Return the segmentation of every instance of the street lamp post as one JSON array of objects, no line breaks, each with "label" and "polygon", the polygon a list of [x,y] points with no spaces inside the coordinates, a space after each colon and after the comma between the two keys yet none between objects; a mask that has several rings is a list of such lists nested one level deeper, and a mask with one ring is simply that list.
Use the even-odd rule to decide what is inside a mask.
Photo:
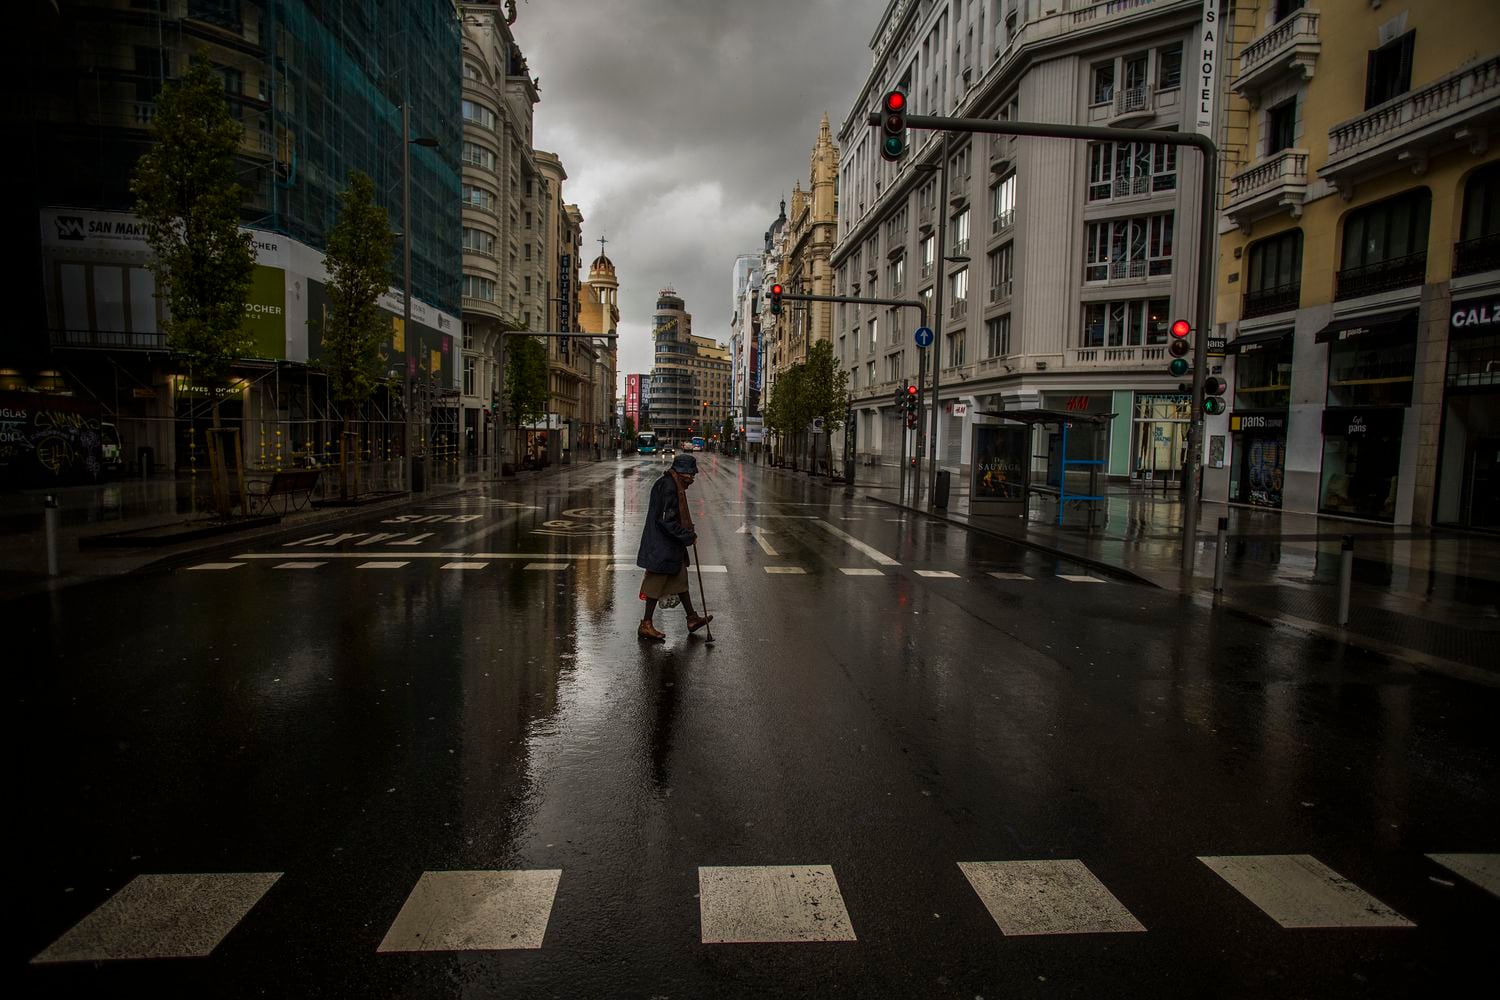
[{"label": "street lamp post", "polygon": [[404,406],[406,410],[404,424],[403,473],[406,487],[409,492],[414,492],[413,467],[414,442],[412,421],[415,404],[415,360],[411,323],[412,271],[411,169],[410,148],[413,144],[431,148],[438,145],[437,140],[430,137],[411,138],[409,116],[410,108],[408,102],[401,105],[402,126],[403,180],[403,324]]}]

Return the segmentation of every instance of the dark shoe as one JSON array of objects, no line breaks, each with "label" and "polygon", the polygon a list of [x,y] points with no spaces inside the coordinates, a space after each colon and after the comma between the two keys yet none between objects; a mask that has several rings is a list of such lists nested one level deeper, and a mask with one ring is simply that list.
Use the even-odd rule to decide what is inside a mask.
[{"label": "dark shoe", "polygon": [[664,641],[666,637],[664,633],[655,628],[654,624],[648,621],[642,621],[638,627],[638,638],[656,641]]},{"label": "dark shoe", "polygon": [[709,624],[715,616],[711,615],[705,616],[696,616],[688,619],[688,629],[690,633],[695,632]]}]

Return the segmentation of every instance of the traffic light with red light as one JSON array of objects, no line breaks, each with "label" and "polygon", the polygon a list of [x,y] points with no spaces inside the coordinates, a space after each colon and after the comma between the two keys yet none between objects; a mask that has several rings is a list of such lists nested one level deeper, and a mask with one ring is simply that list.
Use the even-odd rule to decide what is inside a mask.
[{"label": "traffic light with red light", "polygon": [[1187,320],[1179,319],[1172,323],[1169,330],[1170,335],[1168,351],[1172,358],[1169,364],[1169,373],[1175,377],[1182,377],[1191,371],[1192,363],[1187,357],[1193,349],[1189,339],[1192,332],[1191,325]]},{"label": "traffic light with red light", "polygon": [[774,315],[780,315],[782,311],[782,304],[783,286],[778,283],[771,285],[770,311]]},{"label": "traffic light with red light", "polygon": [[914,415],[917,411],[918,407],[918,386],[907,384],[906,391],[905,407],[907,412]]},{"label": "traffic light with red light", "polygon": [[1210,376],[1204,379],[1204,389],[1203,410],[1206,415],[1216,415],[1224,413],[1227,409],[1227,405],[1223,397],[1227,389],[1227,384],[1224,378],[1216,376]]},{"label": "traffic light with red light", "polygon": [[906,124],[907,100],[905,93],[899,89],[893,89],[885,94],[882,107],[882,131],[881,154],[883,159],[889,162],[897,162],[902,159],[907,150],[907,128]]}]

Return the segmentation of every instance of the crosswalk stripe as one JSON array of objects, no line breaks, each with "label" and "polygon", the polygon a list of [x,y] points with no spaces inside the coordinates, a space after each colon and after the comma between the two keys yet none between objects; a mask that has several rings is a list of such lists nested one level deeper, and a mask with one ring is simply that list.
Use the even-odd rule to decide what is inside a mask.
[{"label": "crosswalk stripe", "polygon": [[364,570],[368,569],[375,570],[398,569],[409,565],[409,561],[401,561],[397,560],[385,561],[376,560],[363,563],[357,566],[356,569]]},{"label": "crosswalk stripe", "polygon": [[323,561],[289,561],[271,567],[276,570],[312,570],[327,564]]},{"label": "crosswalk stripe", "polygon": [[963,862],[958,865],[1005,936],[1097,933],[1142,932],[1146,929],[1080,860]]},{"label": "crosswalk stripe", "polygon": [[608,570],[614,572],[623,572],[634,571],[639,568],[633,564],[627,563],[614,563],[608,566]]},{"label": "crosswalk stripe", "polygon": [[547,562],[549,563],[536,562],[525,564],[523,569],[530,571],[559,571],[568,569],[569,563]]},{"label": "crosswalk stripe", "polygon": [[728,573],[728,568],[726,565],[704,564],[696,567],[704,573]]},{"label": "crosswalk stripe", "polygon": [[845,575],[852,576],[884,576],[883,571],[875,568],[861,567],[841,567],[840,572]]},{"label": "crosswalk stripe", "polygon": [[1200,856],[1201,861],[1285,929],[1352,927],[1410,927],[1414,924],[1310,855]]},{"label": "crosswalk stripe", "polygon": [[238,568],[245,564],[236,562],[210,562],[187,567],[191,571],[217,571],[230,570]]},{"label": "crosswalk stripe", "polygon": [[1428,854],[1427,857],[1493,895],[1500,897],[1500,854],[1452,853],[1448,854]]},{"label": "crosswalk stripe", "polygon": [[42,963],[158,958],[202,957],[210,954],[281,876],[281,872],[263,873],[150,874],[134,878],[31,961]]},{"label": "crosswalk stripe", "polygon": [[456,561],[443,564],[441,570],[483,570],[488,566],[488,562],[478,561]]},{"label": "crosswalk stripe", "polygon": [[1071,574],[1057,574],[1057,578],[1065,581],[1081,583],[1105,583],[1105,580],[1095,577],[1085,575]]},{"label": "crosswalk stripe", "polygon": [[701,938],[703,944],[832,941],[857,941],[833,868],[827,865],[699,867]]},{"label": "crosswalk stripe", "polygon": [[949,571],[939,570],[915,570],[916,574],[925,578],[954,579],[958,579],[958,574]]},{"label": "crosswalk stripe", "polygon": [[805,568],[794,566],[768,566],[764,566],[764,571],[769,574],[805,574]]},{"label": "crosswalk stripe", "polygon": [[987,574],[996,579],[1014,581],[1033,581],[1032,577],[1024,573],[1018,572],[1008,572],[992,571]]},{"label": "crosswalk stripe", "polygon": [[542,946],[561,875],[561,869],[508,871],[429,871],[422,874],[376,950],[382,952],[536,949]]}]

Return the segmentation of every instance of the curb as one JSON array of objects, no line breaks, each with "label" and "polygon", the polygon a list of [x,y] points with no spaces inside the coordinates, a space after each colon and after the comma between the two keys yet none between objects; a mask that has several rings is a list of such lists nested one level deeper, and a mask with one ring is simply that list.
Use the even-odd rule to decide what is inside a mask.
[{"label": "curb", "polygon": [[1158,589],[1168,589],[1147,577],[1105,561],[1073,553],[1028,539],[1022,538],[996,531],[948,516],[918,509],[881,497],[865,494],[864,499],[886,505],[893,508],[917,514],[1039,551],[1054,557],[1088,567],[1106,575]]}]

